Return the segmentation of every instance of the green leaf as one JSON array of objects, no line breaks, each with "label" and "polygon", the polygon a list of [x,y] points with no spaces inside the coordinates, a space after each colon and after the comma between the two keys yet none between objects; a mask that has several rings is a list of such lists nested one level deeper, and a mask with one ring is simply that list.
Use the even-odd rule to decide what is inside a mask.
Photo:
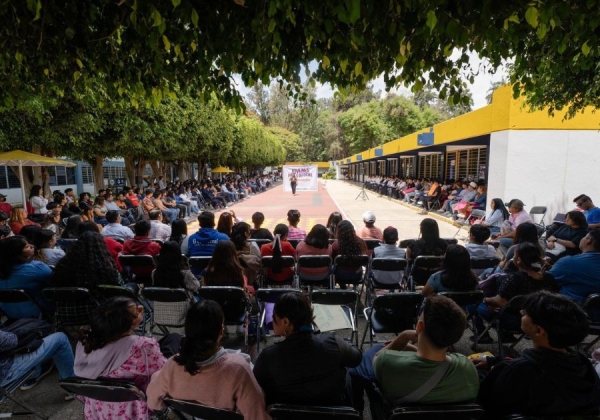
[{"label": "green leaf", "polygon": [[520,23],[520,22],[519,18],[517,14],[512,14],[508,19],[509,22],[518,23],[516,24]]},{"label": "green leaf", "polygon": [[330,65],[330,61],[328,57],[327,56],[323,56],[321,65],[323,69],[327,69]]},{"label": "green leaf", "polygon": [[15,57],[16,61],[20,64],[22,64],[23,56],[20,52],[16,52],[18,53],[15,53]]},{"label": "green leaf", "polygon": [[432,33],[437,23],[437,17],[434,10],[430,10],[427,13],[426,27],[430,28],[430,33]]},{"label": "green leaf", "polygon": [[443,50],[444,54],[446,57],[450,57],[452,53],[453,49],[452,44],[447,44],[444,48]]},{"label": "green leaf", "polygon": [[534,7],[529,7],[526,12],[525,14],[525,18],[528,23],[534,28],[537,28],[538,24],[538,18],[539,14],[538,10]]},{"label": "green leaf", "polygon": [[360,14],[361,10],[360,0],[351,0],[349,13],[348,14],[348,19],[351,24],[353,24],[360,18]]},{"label": "green leaf", "polygon": [[197,48],[197,44],[194,42],[193,41],[190,45],[193,52],[195,52]]},{"label": "green leaf", "polygon": [[354,71],[356,75],[361,75],[362,73],[362,63],[359,61],[358,61],[355,66]]},{"label": "green leaf", "polygon": [[77,58],[76,61],[76,62],[80,69],[83,67],[83,64],[81,60]]},{"label": "green leaf", "polygon": [[173,3],[174,8],[176,8],[180,5],[181,1],[182,0],[172,0],[172,5]]},{"label": "green leaf", "polygon": [[163,35],[162,38],[164,45],[166,51],[170,51],[171,46],[170,42],[167,37],[168,36]]},{"label": "green leaf", "polygon": [[153,26],[156,27],[160,26],[162,22],[162,18],[159,12],[154,8],[152,15],[153,14],[154,23]]},{"label": "green leaf", "polygon": [[537,29],[537,35],[539,40],[543,40],[545,37],[547,33],[547,26],[543,23],[539,25]]},{"label": "green leaf", "polygon": [[581,46],[582,53],[586,56],[588,56],[591,51],[591,48],[588,46],[587,41]]},{"label": "green leaf", "polygon": [[35,16],[33,20],[34,21],[40,19],[41,15],[41,11],[42,5],[41,0],[37,0],[36,2],[35,9]]},{"label": "green leaf", "polygon": [[44,69],[44,73],[48,78],[49,76],[49,69],[47,68]]},{"label": "green leaf", "polygon": [[75,73],[74,71],[73,77],[75,82],[77,82],[77,81],[81,76],[81,72],[77,71]]},{"label": "green leaf", "polygon": [[192,21],[192,22],[197,29],[198,26],[199,16],[196,10],[194,9],[192,9],[191,17]]},{"label": "green leaf", "polygon": [[345,73],[347,68],[348,60],[341,60],[340,63],[340,67],[342,71],[342,73]]},{"label": "green leaf", "polygon": [[262,66],[258,61],[254,61],[254,69],[255,73],[260,74],[261,74],[262,70]]},{"label": "green leaf", "polygon": [[268,30],[269,33],[272,33],[274,30],[276,26],[276,22],[275,19],[271,19],[269,23]]}]

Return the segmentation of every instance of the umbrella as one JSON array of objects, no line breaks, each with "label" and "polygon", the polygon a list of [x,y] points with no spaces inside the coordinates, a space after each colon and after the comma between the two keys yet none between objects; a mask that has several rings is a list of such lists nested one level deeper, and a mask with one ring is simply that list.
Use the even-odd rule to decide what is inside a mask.
[{"label": "umbrella", "polygon": [[210,170],[213,173],[231,173],[235,171],[229,169],[225,167],[220,166]]},{"label": "umbrella", "polygon": [[24,181],[22,168],[25,166],[31,167],[52,166],[63,166],[72,167],[77,165],[72,162],[62,160],[44,156],[19,150],[16,150],[8,152],[0,153],[0,165],[13,166],[19,166],[19,177],[21,186],[23,202],[23,207],[26,208],[26,196],[24,186]]}]

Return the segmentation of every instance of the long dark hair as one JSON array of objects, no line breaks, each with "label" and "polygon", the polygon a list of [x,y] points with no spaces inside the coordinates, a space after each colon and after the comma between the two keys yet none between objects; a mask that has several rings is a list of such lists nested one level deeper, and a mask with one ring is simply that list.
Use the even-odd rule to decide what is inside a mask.
[{"label": "long dark hair", "polygon": [[153,284],[155,287],[178,288],[186,288],[184,271],[188,268],[182,257],[180,244],[174,241],[168,241],[161,245],[160,253],[157,257],[157,267],[153,275]]},{"label": "long dark hair", "polygon": [[171,234],[170,241],[174,241],[181,245],[183,240],[187,235],[187,224],[183,218],[178,219],[174,220],[171,226],[172,230]]},{"label": "long dark hair", "polygon": [[48,261],[47,260],[45,255],[42,251],[42,249],[46,248],[49,243],[54,237],[55,233],[51,230],[47,229],[42,229],[35,233],[33,244],[35,247],[35,251],[33,259],[44,262]]},{"label": "long dark hair", "polygon": [[336,238],[337,227],[339,223],[339,222],[343,220],[342,214],[339,212],[332,212],[329,217],[327,221],[326,226],[330,233],[330,237],[332,238]]},{"label": "long dark hair", "polygon": [[494,204],[494,211],[498,210],[502,213],[503,219],[504,220],[508,220],[510,216],[510,215],[504,204],[502,199],[499,198],[495,198],[492,200]]},{"label": "long dark hair", "polygon": [[207,266],[204,277],[205,284],[211,286],[231,286],[244,287],[244,272],[238,258],[235,246],[230,240],[220,240],[216,246],[212,257]]},{"label": "long dark hair", "polygon": [[340,255],[349,256],[359,256],[367,253],[367,249],[365,242],[356,236],[355,230],[351,222],[347,220],[343,220],[338,224],[337,233],[337,237]]},{"label": "long dark hair", "polygon": [[61,259],[57,264],[53,276],[52,283],[59,287],[66,283],[73,285],[74,282],[78,287],[92,288],[101,284],[107,284],[118,285],[120,277],[115,263],[109,252],[105,243],[102,237],[98,232],[87,231],[82,233],[78,240],[71,245],[66,256]]},{"label": "long dark hair", "polygon": [[544,256],[544,251],[539,242],[538,235],[538,231],[536,227],[533,223],[525,222],[527,223],[522,223],[517,227],[515,231],[515,235],[513,239],[513,245],[529,243],[535,246],[538,250],[540,257]]},{"label": "long dark hair", "polygon": [[241,222],[234,225],[231,231],[231,241],[235,244],[236,250],[240,251],[246,246],[247,242],[247,235],[250,231],[250,225],[244,222]]},{"label": "long dark hair", "polygon": [[175,362],[179,365],[184,367],[185,371],[193,376],[201,370],[197,363],[207,360],[217,352],[220,342],[220,337],[223,331],[224,325],[224,317],[222,309],[219,304],[211,300],[203,300],[194,304],[187,312],[185,323],[185,336],[182,340],[180,351],[174,358]]},{"label": "long dark hair", "polygon": [[106,345],[116,341],[123,337],[131,328],[136,317],[130,312],[129,308],[136,305],[135,301],[126,297],[114,297],[101,304],[93,313],[90,322],[90,327],[79,336],[79,340],[83,345],[85,353],[88,354],[95,350],[103,348]]},{"label": "long dark hair", "polygon": [[42,189],[43,188],[39,185],[33,185],[30,190],[29,199],[39,196],[39,194]]},{"label": "long dark hair", "polygon": [[72,239],[76,239],[78,235],[78,227],[82,222],[81,216],[77,215],[73,215],[68,218],[67,221],[66,227],[62,233],[61,238]]},{"label": "long dark hair", "polygon": [[319,249],[327,249],[329,246],[329,232],[326,227],[320,224],[315,224],[306,237],[305,242],[306,244]]},{"label": "long dark hair", "polygon": [[12,273],[15,265],[22,264],[26,262],[23,256],[23,250],[28,244],[28,242],[24,236],[17,235],[15,236],[6,238],[0,241],[0,279],[8,279]]},{"label": "long dark hair", "polygon": [[443,263],[443,270],[441,276],[441,282],[444,287],[456,291],[465,291],[474,290],[478,283],[477,278],[471,269],[470,255],[467,249],[460,245],[449,245],[446,250]]},{"label": "long dark hair", "polygon": [[231,236],[231,231],[234,223],[233,216],[228,212],[223,212],[219,217],[216,229],[218,232],[226,234],[227,236]]}]

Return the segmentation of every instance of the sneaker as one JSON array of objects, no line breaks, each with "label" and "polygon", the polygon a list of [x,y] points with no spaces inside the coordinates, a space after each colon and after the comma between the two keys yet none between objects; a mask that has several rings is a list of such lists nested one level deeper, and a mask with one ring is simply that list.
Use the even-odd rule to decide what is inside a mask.
[{"label": "sneaker", "polygon": [[21,385],[20,390],[25,391],[29,390],[36,386],[39,382],[53,370],[53,364],[52,359],[43,363],[42,364],[42,373],[36,378],[31,378],[26,381]]}]

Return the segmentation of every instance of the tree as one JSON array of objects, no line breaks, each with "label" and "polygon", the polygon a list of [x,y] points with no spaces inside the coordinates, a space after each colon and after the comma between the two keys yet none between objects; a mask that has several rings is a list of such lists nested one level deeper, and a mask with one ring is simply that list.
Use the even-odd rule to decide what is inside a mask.
[{"label": "tree", "polygon": [[260,118],[261,122],[265,125],[268,125],[270,121],[269,96],[269,91],[261,82],[257,82],[252,88],[248,95],[250,102],[250,109],[256,113]]},{"label": "tree", "polygon": [[593,1],[551,0],[539,2],[480,0],[438,0],[423,2],[400,0],[377,2],[346,0],[342,2],[277,0],[199,2],[195,0],[175,0],[139,1],[135,0],[4,1],[0,6],[0,46],[0,107],[17,107],[33,98],[50,101],[68,94],[84,102],[99,91],[111,98],[103,106],[118,106],[122,100],[135,105],[158,104],[176,89],[210,100],[214,95],[223,102],[240,108],[243,101],[232,80],[236,74],[250,89],[259,81],[266,85],[277,79],[290,84],[289,94],[300,97],[300,73],[314,63],[308,75],[316,81],[345,89],[363,89],[370,80],[382,75],[388,89],[403,84],[418,92],[429,80],[443,98],[453,98],[453,104],[469,102],[458,73],[469,65],[468,52],[473,51],[488,59],[493,70],[508,58],[514,58],[514,71],[511,77],[517,95],[524,91],[533,106],[571,107],[573,111],[587,105],[600,106],[600,75],[597,71],[600,58],[597,4]]}]

